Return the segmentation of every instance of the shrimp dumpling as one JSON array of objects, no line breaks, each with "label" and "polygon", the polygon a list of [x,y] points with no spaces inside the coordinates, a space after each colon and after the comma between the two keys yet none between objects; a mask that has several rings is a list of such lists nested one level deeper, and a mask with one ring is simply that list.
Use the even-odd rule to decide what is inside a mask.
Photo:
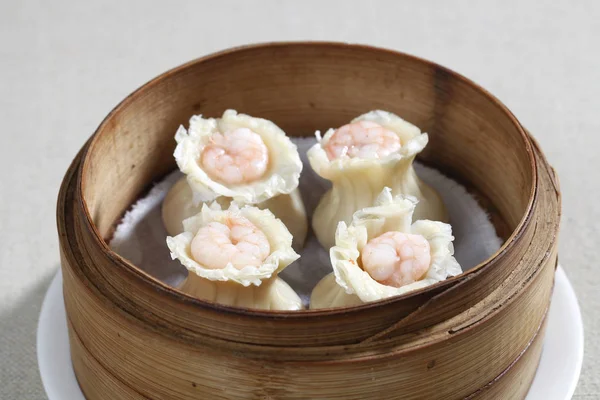
[{"label": "shrimp dumpling", "polygon": [[330,250],[330,256],[333,272],[322,279],[316,286],[311,295],[310,307],[314,309],[319,308],[344,307],[375,301],[409,292],[430,285],[461,273],[462,269],[454,257],[452,229],[450,225],[439,221],[423,220],[412,222],[413,214],[417,202],[416,198],[399,195],[393,197],[391,188],[384,188],[376,200],[374,206],[357,211],[349,225],[342,221],[337,228],[335,245]]},{"label": "shrimp dumpling", "polygon": [[321,140],[317,131],[318,142],[308,152],[308,158],[312,167],[318,175],[332,182],[332,188],[324,195],[313,214],[312,225],[319,242],[326,248],[333,247],[335,240],[335,230],[339,220],[349,224],[355,211],[372,205],[375,199],[384,187],[390,187],[394,193],[413,196],[419,199],[415,214],[416,219],[447,220],[446,210],[438,194],[418,178],[412,165],[416,155],[426,147],[429,137],[418,128],[392,113],[376,110],[357,117],[349,124],[336,129],[329,129]]},{"label": "shrimp dumpling", "polygon": [[248,204],[271,209],[286,224],[293,234],[296,248],[301,248],[305,240],[307,229],[306,213],[298,190],[299,178],[303,166],[296,147],[281,129],[270,121],[238,113],[233,110],[226,110],[221,118],[204,118],[194,115],[190,120],[188,131],[181,125],[175,136],[177,144],[174,154],[178,167],[185,175],[186,184],[181,181],[175,184],[163,202],[163,220],[170,236],[183,232],[182,220],[199,212],[205,202],[216,201],[225,206],[234,201],[239,204]]},{"label": "shrimp dumpling", "polygon": [[302,308],[301,298],[276,274],[300,257],[292,248],[292,237],[285,225],[268,210],[263,210],[250,206],[239,207],[235,202],[224,211],[216,201],[210,207],[205,204],[197,215],[184,220],[184,232],[172,237],[167,237],[167,243],[173,259],[178,259],[188,270],[188,276],[180,287],[182,291],[192,296],[228,305],[251,308],[289,310],[298,310]]}]

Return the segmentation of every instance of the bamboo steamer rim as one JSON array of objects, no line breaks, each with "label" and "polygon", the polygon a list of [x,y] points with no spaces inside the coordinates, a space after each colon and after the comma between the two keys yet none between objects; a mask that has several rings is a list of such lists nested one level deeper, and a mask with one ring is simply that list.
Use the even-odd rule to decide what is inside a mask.
[{"label": "bamboo steamer rim", "polygon": [[[318,318],[325,318],[338,314],[345,314],[377,307],[393,302],[398,302],[420,294],[450,285],[459,279],[469,279],[485,267],[494,264],[495,260],[510,250],[522,235],[531,217],[538,195],[538,183],[537,164],[530,137],[510,110],[492,94],[471,80],[450,69],[428,60],[398,51],[368,45],[321,41],[292,42],[270,42],[238,46],[197,58],[165,72],[150,80],[130,94],[109,112],[95,131],[81,155],[81,162],[76,173],[76,192],[80,202],[86,228],[93,234],[94,245],[101,249],[114,263],[116,267],[125,269],[157,292],[170,296],[182,302],[224,313],[270,319],[299,319],[309,321]],[[465,272],[430,286],[397,296],[352,307],[328,309],[293,311],[281,311],[261,310],[221,305],[190,296],[153,277],[110,249],[94,223],[84,194],[87,183],[85,171],[89,168],[89,157],[102,132],[114,116],[149,89],[168,77],[176,74],[193,65],[226,56],[230,54],[266,48],[280,48],[289,46],[329,48],[349,48],[383,54],[388,54],[405,58],[436,69],[470,86],[481,93],[506,115],[521,137],[529,161],[531,182],[530,194],[525,213],[516,227],[500,248],[491,257]]]}]

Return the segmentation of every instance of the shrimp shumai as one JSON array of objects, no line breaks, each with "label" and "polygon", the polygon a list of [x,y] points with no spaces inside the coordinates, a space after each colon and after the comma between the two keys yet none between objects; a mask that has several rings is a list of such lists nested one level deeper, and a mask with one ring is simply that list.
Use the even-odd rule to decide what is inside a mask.
[{"label": "shrimp shumai", "polygon": [[336,225],[340,220],[350,224],[353,213],[363,208],[371,206],[379,193],[386,187],[390,187],[394,193],[414,196],[420,200],[414,214],[417,219],[447,220],[446,210],[438,194],[418,178],[412,165],[416,155],[425,148],[428,142],[428,135],[415,126],[392,113],[376,110],[357,117],[348,124],[336,129],[329,129],[321,139],[317,131],[318,142],[308,152],[308,159],[315,172],[322,177],[332,182],[332,188],[324,195],[313,214],[312,225],[319,242],[327,249],[334,245]]},{"label": "shrimp shumai", "polygon": [[452,229],[450,225],[439,221],[423,220],[412,222],[413,214],[418,201],[414,198],[398,195],[393,198],[391,188],[384,188],[376,200],[374,206],[362,209],[354,213],[351,224],[340,222],[336,230],[335,245],[330,250],[330,256],[333,272],[322,279],[316,286],[311,295],[311,308],[325,308],[351,306],[383,299],[428,286],[461,273],[462,269],[454,257]]},{"label": "shrimp shumai", "polygon": [[174,136],[177,144],[174,154],[178,167],[185,175],[171,189],[163,202],[162,215],[167,232],[173,236],[183,231],[182,221],[200,211],[204,203],[215,201],[227,208],[232,200],[239,204],[250,204],[262,209],[269,209],[283,221],[293,234],[295,248],[300,249],[305,241],[307,230],[306,214],[298,188],[302,164],[296,147],[281,129],[270,121],[238,113],[233,110],[226,110],[221,118],[204,118],[195,115],[190,119],[188,131],[182,125]]},{"label": "shrimp shumai", "polygon": [[209,206],[204,203],[200,213],[183,221],[184,232],[172,237],[167,237],[167,243],[173,259],[178,259],[188,270],[188,276],[178,289],[192,296],[226,305],[252,308],[278,310],[298,310],[302,308],[301,299],[287,283],[276,275],[300,256],[292,248],[292,237],[285,225],[268,210],[263,210],[250,206],[239,207],[234,202],[227,210],[222,210],[220,205],[215,202]]}]

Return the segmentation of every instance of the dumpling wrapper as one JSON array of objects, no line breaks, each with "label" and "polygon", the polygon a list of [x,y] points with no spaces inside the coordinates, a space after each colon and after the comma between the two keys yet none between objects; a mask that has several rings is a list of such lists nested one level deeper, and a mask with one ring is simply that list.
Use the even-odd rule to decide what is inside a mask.
[{"label": "dumpling wrapper", "polygon": [[351,123],[362,121],[374,122],[397,134],[401,144],[400,150],[382,158],[361,158],[341,157],[330,160],[324,148],[336,130],[330,129],[307,153],[310,164],[317,174],[332,182],[332,187],[322,198],[313,215],[312,221],[313,229],[320,243],[327,249],[334,245],[336,228],[339,221],[349,224],[356,210],[371,206],[384,187],[392,188],[393,193],[413,196],[420,200],[415,212],[415,219],[428,219],[447,222],[447,212],[439,195],[430,187],[418,178],[412,165],[416,155],[424,149],[428,142],[428,133],[421,133],[420,129],[394,114],[384,111],[376,110],[357,117]]},{"label": "dumpling wrapper", "polygon": [[[203,205],[200,213],[183,221],[184,232],[172,237],[167,237],[166,241],[173,259],[177,259],[188,269],[189,273],[211,281],[234,282],[243,286],[255,285],[260,286],[263,281],[277,275],[282,270],[300,257],[292,248],[292,236],[283,223],[268,210],[263,210],[250,206],[239,207],[234,203],[226,210],[222,210],[218,203],[214,203],[210,206]],[[209,268],[198,263],[191,254],[191,243],[194,237],[201,227],[205,226],[214,221],[224,223],[231,214],[237,214],[246,218],[264,233],[270,244],[270,253],[260,266],[247,266],[239,269],[228,263],[225,268],[217,269]]]},{"label": "dumpling wrapper", "polygon": [[180,289],[184,292],[192,296],[224,305],[257,309],[268,310],[286,310],[291,311],[303,309],[302,300],[294,290],[281,278],[275,277],[263,280],[261,286],[242,286],[234,282],[211,281],[190,273],[189,279],[186,279]]},{"label": "dumpling wrapper", "polygon": [[[226,110],[221,118],[203,118],[199,115],[191,117],[188,131],[181,125],[175,135],[177,145],[174,154],[178,167],[186,176],[188,182],[194,193],[194,201],[196,205],[202,202],[211,201],[221,196],[231,198],[241,204],[257,204],[281,194],[288,194],[298,187],[300,174],[303,166],[296,147],[281,129],[271,121],[242,114],[238,114],[235,110]],[[215,181],[204,171],[199,162],[202,152],[209,142],[211,136],[216,133],[222,133],[239,128],[247,128],[259,135],[268,149],[269,159],[268,168],[264,176],[251,182],[232,185],[228,185]]]},{"label": "dumpling wrapper", "polygon": [[[450,225],[439,221],[421,220],[411,223],[417,199],[399,195],[393,197],[390,188],[385,188],[376,200],[374,206],[357,211],[353,216],[352,222],[348,227],[345,222],[340,222],[336,234],[336,245],[329,250],[333,271],[317,284],[311,295],[310,308],[346,307],[379,300],[399,295],[425,287],[462,273],[461,267],[453,256],[454,252],[452,230]],[[399,287],[387,286],[376,281],[365,271],[360,266],[361,251],[368,241],[390,231],[394,231],[422,235],[430,245],[431,262],[426,274],[421,280]]]}]

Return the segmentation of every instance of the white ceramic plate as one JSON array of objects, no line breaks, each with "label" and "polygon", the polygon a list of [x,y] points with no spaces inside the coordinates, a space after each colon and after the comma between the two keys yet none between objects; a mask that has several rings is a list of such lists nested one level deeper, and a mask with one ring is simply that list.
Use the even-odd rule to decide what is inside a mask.
[{"label": "white ceramic plate", "polygon": [[[542,356],[538,370],[526,400],[569,400],[572,396],[579,377],[583,356],[583,329],[581,316],[575,293],[560,265],[556,274],[556,281],[550,309],[547,329]],[[45,297],[40,316],[37,335],[37,349],[40,374],[49,400],[85,400],[76,380],[71,363],[66,322],[66,317],[62,295],[62,276],[60,271],[51,284]]]}]

